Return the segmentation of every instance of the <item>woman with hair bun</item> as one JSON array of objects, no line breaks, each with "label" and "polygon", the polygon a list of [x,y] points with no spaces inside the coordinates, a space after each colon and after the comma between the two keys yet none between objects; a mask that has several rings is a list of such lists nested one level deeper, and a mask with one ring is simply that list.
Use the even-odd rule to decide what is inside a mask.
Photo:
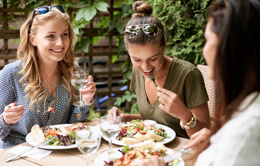
[{"label": "woman with hair bun", "polygon": [[[58,124],[74,123],[86,121],[89,115],[89,107],[85,106],[76,106],[72,105],[76,92],[71,83],[71,73],[78,70],[78,66],[74,58],[73,50],[73,42],[76,36],[70,23],[70,19],[63,6],[46,6],[34,9],[20,29],[20,34],[21,42],[17,51],[18,61],[6,65],[0,74],[0,148],[7,148],[25,142],[25,137],[31,130],[32,126],[37,124],[41,127]],[[85,102],[89,103],[95,94],[96,88],[91,75],[85,89],[80,91]],[[48,112],[48,107],[52,107],[56,112]]]},{"label": "woman with hair bun", "polygon": [[154,120],[161,124],[171,127],[176,132],[178,136],[188,138],[195,132],[205,127],[209,127],[210,121],[208,108],[207,104],[208,98],[204,83],[202,74],[200,72],[193,64],[177,58],[163,55],[166,45],[166,40],[162,23],[152,15],[153,10],[152,6],[142,1],[138,1],[133,4],[133,9],[135,12],[131,20],[127,23],[125,31],[124,41],[133,65],[132,77],[130,86],[130,90],[136,94],[140,114],[123,114],[118,108],[114,107],[108,112],[113,116],[119,116],[125,121],[130,121],[134,119],[149,119]]}]

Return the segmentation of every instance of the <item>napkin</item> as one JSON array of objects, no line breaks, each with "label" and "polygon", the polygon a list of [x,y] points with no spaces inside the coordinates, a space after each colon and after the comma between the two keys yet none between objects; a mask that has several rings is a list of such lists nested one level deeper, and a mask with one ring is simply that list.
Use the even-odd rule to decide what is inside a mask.
[{"label": "napkin", "polygon": [[[52,151],[40,149],[35,148],[31,150],[20,156],[26,156],[30,158],[32,158],[38,160],[39,160],[47,156],[52,153]],[[23,146],[19,145],[21,146],[17,146],[5,152],[14,154],[17,154],[27,149],[32,148],[28,146]]]}]

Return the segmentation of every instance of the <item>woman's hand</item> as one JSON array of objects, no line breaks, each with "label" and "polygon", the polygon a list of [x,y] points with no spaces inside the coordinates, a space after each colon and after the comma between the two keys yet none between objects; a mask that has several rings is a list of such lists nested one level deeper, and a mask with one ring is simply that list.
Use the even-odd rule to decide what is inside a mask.
[{"label": "woman's hand", "polygon": [[165,164],[163,158],[161,157],[157,158],[159,157],[152,157],[152,158],[141,160],[138,166],[165,166]]},{"label": "woman's hand", "polygon": [[204,128],[199,131],[195,133],[191,136],[190,141],[187,145],[184,146],[184,149],[193,148],[197,148],[198,150],[201,149],[205,149],[209,144],[209,138],[211,134],[211,130],[207,129],[208,128]]},{"label": "woman's hand", "polygon": [[17,106],[17,103],[15,102],[10,104],[6,106],[5,106],[3,114],[3,119],[6,124],[9,125],[13,123],[17,123],[22,117],[24,112],[24,106]]},{"label": "woman's hand", "polygon": [[175,117],[179,118],[183,122],[187,122],[191,119],[192,115],[191,111],[186,107],[176,93],[173,92],[163,88],[157,87],[158,92],[157,93],[159,100],[160,103],[159,108]]},{"label": "woman's hand", "polygon": [[95,96],[96,90],[96,85],[94,81],[93,82],[93,77],[91,76],[89,76],[88,79],[89,82],[87,83],[85,88],[80,90],[81,95],[82,93],[83,101],[86,103],[90,103],[93,98],[94,94]]},{"label": "woman's hand", "polygon": [[114,119],[117,115],[118,116],[120,117],[122,121],[126,121],[126,117],[125,114],[116,107],[113,107],[113,108],[109,110],[108,115],[108,116],[112,116]]}]

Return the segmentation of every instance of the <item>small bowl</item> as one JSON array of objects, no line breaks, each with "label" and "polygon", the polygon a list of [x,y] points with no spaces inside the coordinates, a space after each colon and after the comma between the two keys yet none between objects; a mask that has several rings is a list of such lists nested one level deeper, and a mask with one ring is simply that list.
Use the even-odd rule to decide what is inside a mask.
[{"label": "small bowl", "polygon": [[117,150],[119,149],[111,149],[113,150],[109,150],[108,153],[108,159],[109,161],[113,161],[113,162],[118,159],[121,159],[123,155],[122,154],[122,153]]},{"label": "small bowl", "polygon": [[157,123],[157,122],[153,120],[144,120],[144,124],[149,127],[153,125],[155,128]]}]

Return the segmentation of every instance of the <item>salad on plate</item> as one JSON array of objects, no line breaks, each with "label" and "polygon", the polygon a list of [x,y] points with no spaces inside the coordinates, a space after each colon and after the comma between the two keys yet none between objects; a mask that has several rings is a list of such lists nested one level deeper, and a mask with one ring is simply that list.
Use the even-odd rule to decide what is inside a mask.
[{"label": "salad on plate", "polygon": [[39,125],[34,125],[31,130],[31,134],[34,140],[38,142],[39,143],[43,142],[52,138],[55,136],[57,136],[58,137],[48,143],[45,145],[62,146],[69,146],[75,144],[75,142],[76,132],[81,129],[88,128],[89,128],[88,124],[78,123],[74,123],[76,124],[66,125],[67,126],[62,125],[52,126],[48,126],[40,128]]},{"label": "salad on plate", "polygon": [[123,124],[121,128],[121,130],[119,134],[116,138],[117,140],[122,142],[124,144],[134,144],[139,143],[143,141],[152,140],[158,142],[159,142],[166,138],[169,138],[166,132],[163,128],[156,128],[155,124],[151,125],[150,126],[147,122],[146,124],[145,121],[137,119],[138,120],[132,120],[131,122]]}]

